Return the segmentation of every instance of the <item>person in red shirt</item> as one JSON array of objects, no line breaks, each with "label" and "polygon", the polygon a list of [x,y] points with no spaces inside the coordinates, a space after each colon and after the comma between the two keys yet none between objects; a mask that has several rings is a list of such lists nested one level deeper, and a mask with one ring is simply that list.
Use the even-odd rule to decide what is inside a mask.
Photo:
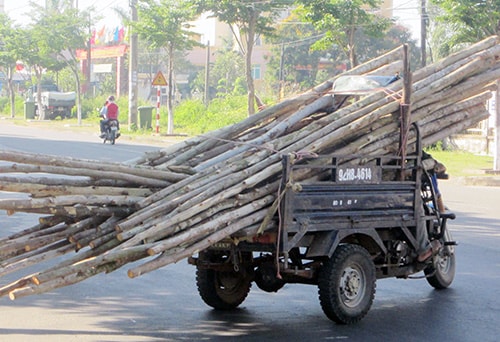
[{"label": "person in red shirt", "polygon": [[106,106],[106,111],[105,109],[106,116],[103,120],[100,121],[100,125],[101,137],[105,135],[104,131],[105,133],[106,126],[110,120],[116,120],[118,123],[118,131],[119,129],[119,123],[118,119],[119,113],[119,109],[118,105],[114,102],[115,100],[114,96],[110,95],[108,99],[105,106]]}]

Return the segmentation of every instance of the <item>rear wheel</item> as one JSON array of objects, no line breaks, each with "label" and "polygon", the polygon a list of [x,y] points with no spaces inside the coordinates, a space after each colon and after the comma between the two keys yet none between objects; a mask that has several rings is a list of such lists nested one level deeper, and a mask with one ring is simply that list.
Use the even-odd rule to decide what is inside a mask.
[{"label": "rear wheel", "polygon": [[[236,308],[246,299],[251,287],[251,281],[249,275],[245,269],[225,271],[212,269],[201,267],[197,267],[196,279],[197,283],[198,291],[201,297],[206,304],[218,310],[228,310]],[[204,252],[200,254],[200,259],[213,263],[223,263],[227,261],[228,256],[221,253]]]},{"label": "rear wheel", "polygon": [[[443,248],[439,252],[434,258],[432,265],[431,265],[424,269],[424,272],[427,280],[430,285],[437,289],[444,289],[450,286],[454,279],[455,273],[456,263],[455,258],[454,247],[444,244]],[[444,242],[452,241],[451,233],[447,230],[446,230],[443,238]]]},{"label": "rear wheel", "polygon": [[348,244],[338,246],[333,256],[324,263],[319,272],[319,277],[318,282],[320,303],[323,310],[327,317],[336,322],[342,324],[349,324],[357,322],[363,318],[369,310],[373,302],[375,293],[376,282],[375,267],[370,255],[367,250],[357,245]]},{"label": "rear wheel", "polygon": [[110,132],[110,139],[109,139],[112,145],[116,144],[115,143],[116,138],[115,131],[116,130],[111,129]]}]

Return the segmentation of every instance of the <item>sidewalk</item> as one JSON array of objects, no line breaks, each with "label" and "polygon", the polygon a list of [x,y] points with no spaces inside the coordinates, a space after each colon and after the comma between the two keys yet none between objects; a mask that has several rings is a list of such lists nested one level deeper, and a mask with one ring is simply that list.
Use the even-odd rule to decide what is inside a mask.
[{"label": "sidewalk", "polygon": [[[61,121],[51,121],[25,120],[8,118],[4,116],[0,116],[0,134],[7,135],[55,140],[66,140],[88,142],[95,142],[102,141],[99,136],[99,130],[98,123],[94,126],[87,124],[83,124],[79,126],[73,122],[63,120]],[[157,147],[165,147],[181,141],[186,137],[174,136],[164,136],[153,133],[135,134],[130,134],[124,133],[117,142],[122,144],[143,145],[147,145]]]},{"label": "sidewalk", "polygon": [[484,176],[474,176],[460,177],[456,179],[457,184],[461,184],[469,186],[496,186],[500,187],[500,176],[496,175],[486,175]]}]

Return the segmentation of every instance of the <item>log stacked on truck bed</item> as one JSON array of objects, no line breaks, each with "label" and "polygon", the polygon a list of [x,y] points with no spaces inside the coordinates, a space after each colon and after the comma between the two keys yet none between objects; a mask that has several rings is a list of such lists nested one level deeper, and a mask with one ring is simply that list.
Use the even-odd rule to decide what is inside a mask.
[{"label": "log stacked on truck bed", "polygon": [[[401,100],[402,80],[397,81],[371,94],[343,102],[343,96],[331,96],[333,80],[268,108],[237,124],[186,140],[170,147],[145,154],[141,157],[123,164],[0,151],[1,168],[0,190],[28,194],[25,198],[0,200],[0,208],[12,213],[19,211],[49,215],[41,218],[39,224],[0,241],[0,276],[34,265],[40,265],[40,271],[23,277],[0,289],[0,295],[9,295],[12,299],[53,289],[75,283],[101,272],[110,272],[130,262],[144,259],[143,263],[130,269],[128,275],[134,277],[178,261],[200,251],[225,238],[241,239],[276,226],[274,215],[280,184],[282,155],[291,153],[299,157],[304,154],[369,154],[376,155],[398,153],[400,111],[409,105]],[[419,123],[425,146],[474,125],[489,116],[485,104],[500,77],[500,48],[494,36],[413,73],[410,121]],[[390,74],[401,67],[402,49],[398,48],[345,73],[351,75]],[[59,257],[54,266],[43,269],[43,261]]]}]

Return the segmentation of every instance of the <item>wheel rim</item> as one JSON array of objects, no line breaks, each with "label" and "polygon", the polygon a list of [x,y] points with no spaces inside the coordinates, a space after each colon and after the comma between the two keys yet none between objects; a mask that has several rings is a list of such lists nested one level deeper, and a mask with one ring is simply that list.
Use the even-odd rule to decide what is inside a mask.
[{"label": "wheel rim", "polygon": [[451,264],[449,255],[445,254],[445,252],[442,252],[438,255],[435,266],[441,273],[446,274],[450,271]]},{"label": "wheel rim", "polygon": [[235,293],[240,289],[242,282],[242,277],[236,274],[224,272],[219,274],[217,278],[216,277],[217,292],[222,295],[227,295]]},{"label": "wheel rim", "polygon": [[345,268],[342,274],[340,281],[340,294],[342,302],[348,307],[355,308],[363,300],[366,290],[366,278],[362,269],[358,265],[354,265]]}]

